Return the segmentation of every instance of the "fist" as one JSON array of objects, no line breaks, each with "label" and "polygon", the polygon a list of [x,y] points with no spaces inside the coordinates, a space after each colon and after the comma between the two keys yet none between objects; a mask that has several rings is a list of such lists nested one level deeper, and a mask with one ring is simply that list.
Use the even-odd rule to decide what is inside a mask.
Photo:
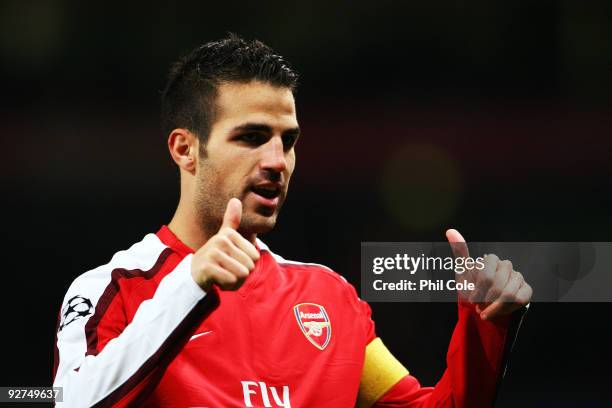
[{"label": "fist", "polygon": [[237,230],[242,216],[242,203],[236,198],[232,198],[228,203],[220,230],[213,236],[199,249],[195,253],[192,259],[191,270],[192,277],[203,290],[209,291],[214,284],[225,290],[237,290],[242,285],[249,274],[255,268],[255,263],[260,257],[259,253],[254,245],[243,237]]},{"label": "fist", "polygon": [[[481,319],[485,320],[512,313],[514,311],[529,303],[533,292],[531,287],[520,272],[514,270],[512,263],[508,260],[500,260],[495,254],[487,254],[483,260],[484,267],[480,269],[473,268],[464,274],[464,279],[475,284],[473,290],[461,292],[460,296],[464,299],[476,304],[475,308]],[[469,258],[469,253],[466,242],[459,232],[454,229],[450,229],[445,233],[455,257]]]}]

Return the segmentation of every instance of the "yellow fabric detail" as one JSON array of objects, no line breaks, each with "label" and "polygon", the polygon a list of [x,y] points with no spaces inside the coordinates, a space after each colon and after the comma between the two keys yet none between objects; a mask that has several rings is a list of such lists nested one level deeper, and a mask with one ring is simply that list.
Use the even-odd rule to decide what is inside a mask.
[{"label": "yellow fabric detail", "polygon": [[380,338],[376,338],[367,345],[365,355],[365,360],[359,390],[357,401],[357,407],[370,407],[380,398],[404,377],[409,374],[408,370],[397,360],[385,346]]}]

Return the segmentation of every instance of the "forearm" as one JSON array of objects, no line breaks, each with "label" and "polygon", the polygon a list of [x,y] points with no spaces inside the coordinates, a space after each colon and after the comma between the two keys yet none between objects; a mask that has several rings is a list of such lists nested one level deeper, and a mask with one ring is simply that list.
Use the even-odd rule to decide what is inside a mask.
[{"label": "forearm", "polygon": [[471,305],[463,303],[459,306],[459,318],[451,339],[446,359],[447,367],[442,377],[435,387],[422,387],[416,378],[409,375],[404,377],[385,393],[373,406],[377,407],[489,407],[493,405],[505,363],[508,342],[513,340],[514,333],[509,332],[510,315],[490,321],[482,321]]},{"label": "forearm", "polygon": [[87,341],[84,336],[85,321],[75,322],[58,333],[57,343],[59,352],[60,362],[53,386],[64,387],[64,406],[75,406],[108,405],[131,401],[138,397],[138,391],[145,383],[156,380],[155,371],[169,361],[168,357],[177,353],[206,313],[215,306],[217,299],[214,293],[206,294],[194,282],[189,272],[190,255],[180,263],[175,270],[163,279],[152,298],[141,303],[132,321],[96,355],[86,355]]}]

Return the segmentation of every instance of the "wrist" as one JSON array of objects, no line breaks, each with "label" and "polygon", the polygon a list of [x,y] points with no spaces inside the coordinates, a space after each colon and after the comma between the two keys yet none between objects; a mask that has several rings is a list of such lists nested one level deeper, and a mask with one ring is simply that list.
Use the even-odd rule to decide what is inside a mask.
[{"label": "wrist", "polygon": [[195,282],[203,291],[207,293],[211,290],[212,286],[212,282],[207,278],[203,277],[202,274],[195,270],[192,264],[191,275],[192,277]]}]

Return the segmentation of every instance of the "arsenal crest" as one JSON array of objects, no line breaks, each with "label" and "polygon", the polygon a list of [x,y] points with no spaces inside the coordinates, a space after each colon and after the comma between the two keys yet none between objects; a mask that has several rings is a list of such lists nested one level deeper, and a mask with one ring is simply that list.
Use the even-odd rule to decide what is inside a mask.
[{"label": "arsenal crest", "polygon": [[321,350],[325,349],[329,343],[331,338],[331,326],[329,317],[324,307],[313,303],[302,303],[294,306],[294,312],[299,326],[306,338],[316,347]]}]

